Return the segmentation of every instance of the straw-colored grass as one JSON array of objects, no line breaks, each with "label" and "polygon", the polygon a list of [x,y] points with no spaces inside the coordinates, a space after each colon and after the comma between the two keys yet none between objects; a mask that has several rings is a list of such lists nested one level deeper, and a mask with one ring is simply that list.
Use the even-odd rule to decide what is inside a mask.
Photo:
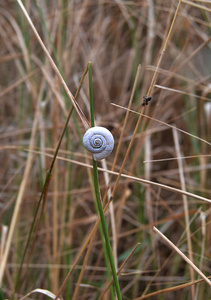
[{"label": "straw-colored grass", "polygon": [[[211,231],[210,212],[211,194],[210,190],[211,100],[211,38],[210,34],[211,14],[211,1],[158,0],[136,1],[67,1],[26,1],[17,0],[0,2],[0,69],[1,73],[0,96],[1,105],[0,118],[1,187],[0,212],[0,299],[44,299],[48,297],[56,299],[116,299],[115,288],[119,299],[199,300],[211,298],[210,285],[210,243]],[[115,137],[115,149],[107,159],[94,165],[94,175],[98,173],[99,195],[95,194],[96,176],[94,181],[91,155],[84,150],[81,137],[91,125],[88,68],[88,61],[92,62],[92,73],[95,124],[109,129]],[[102,202],[101,220],[96,213],[96,195]],[[113,256],[108,248],[108,236],[104,242],[105,231],[108,230]],[[148,105],[142,106],[144,95],[152,98]],[[107,227],[100,227],[104,213]],[[113,265],[111,272],[108,257]]]}]

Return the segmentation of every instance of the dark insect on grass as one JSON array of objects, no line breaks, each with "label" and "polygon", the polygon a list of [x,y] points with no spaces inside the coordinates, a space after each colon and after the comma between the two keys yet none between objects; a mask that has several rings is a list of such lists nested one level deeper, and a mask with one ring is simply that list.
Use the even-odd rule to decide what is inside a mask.
[{"label": "dark insect on grass", "polygon": [[151,101],[152,97],[147,97],[146,95],[142,97],[144,98],[142,99],[144,99],[142,103],[142,106],[148,105],[148,102]]}]

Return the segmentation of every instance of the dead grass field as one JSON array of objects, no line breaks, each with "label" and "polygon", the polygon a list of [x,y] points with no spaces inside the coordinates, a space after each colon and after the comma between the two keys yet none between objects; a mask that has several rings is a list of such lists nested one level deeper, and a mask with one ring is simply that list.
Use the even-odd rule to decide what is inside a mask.
[{"label": "dead grass field", "polygon": [[[66,300],[117,299],[113,285],[105,292],[106,287],[112,278],[101,227],[96,223],[98,219],[94,188],[91,155],[84,149],[82,138],[85,132],[84,124],[90,123],[89,82],[87,72],[76,100],[80,109],[73,111],[57,154],[56,150],[70,109],[75,100],[68,95],[64,83],[71,93],[75,95],[88,62],[92,61],[92,72],[95,120],[96,125],[103,126],[111,131],[115,140],[114,151],[106,160],[98,163],[98,171],[101,199],[107,207],[105,213],[116,270],[120,270],[118,276],[122,299],[179,300],[201,300],[211,299],[210,282],[208,278],[211,274],[211,199],[211,2],[203,0],[163,1],[77,0],[28,0],[23,2],[30,18],[48,52],[46,53],[20,6],[20,0],[9,1],[1,0],[0,5],[0,121],[0,283],[5,299],[21,299],[34,290],[26,299],[44,299],[59,296]],[[186,261],[159,233],[156,228],[174,244],[190,261]],[[49,179],[45,185],[46,174],[52,165],[53,157],[56,157]],[[144,95],[153,97],[148,105],[142,106]],[[59,71],[54,70],[52,59]]]}]

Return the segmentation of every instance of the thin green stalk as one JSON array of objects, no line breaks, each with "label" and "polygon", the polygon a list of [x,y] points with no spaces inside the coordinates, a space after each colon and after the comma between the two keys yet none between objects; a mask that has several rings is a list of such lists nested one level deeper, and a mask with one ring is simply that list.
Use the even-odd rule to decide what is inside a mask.
[{"label": "thin green stalk", "polygon": [[2,289],[0,287],[0,300],[4,300],[5,299],[4,296]]},{"label": "thin green stalk", "polygon": [[[109,259],[107,254],[107,250],[105,242],[104,235],[101,222],[99,224],[99,231],[102,244],[103,251],[105,260],[105,265],[106,265],[108,281],[110,282],[112,279],[111,271],[110,268]],[[88,170],[88,174],[91,185],[92,192],[95,198],[95,207],[97,213],[98,209],[98,208],[95,195],[95,191],[93,178],[92,174],[90,170]],[[81,134],[77,119],[73,114],[73,118],[75,123],[78,136],[78,137],[80,141],[82,145],[83,143],[83,138]],[[115,300],[115,294],[113,284],[110,289],[110,292],[111,300]]]},{"label": "thin green stalk", "polygon": [[[119,284],[117,275],[114,262],[111,246],[105,217],[103,210],[102,204],[100,199],[100,195],[98,181],[98,174],[97,163],[93,158],[93,173],[95,190],[96,198],[98,209],[100,215],[103,232],[106,243],[107,252],[109,259],[112,272],[113,276],[114,283],[118,300],[122,300]],[[94,111],[93,98],[92,77],[92,72],[91,61],[89,64],[89,83],[90,103],[90,104],[91,126],[94,127],[95,126],[94,121]]]},{"label": "thin green stalk", "polygon": [[105,216],[103,211],[102,204],[100,198],[98,180],[98,176],[97,163],[93,158],[93,170],[94,182],[96,198],[99,212],[101,220],[102,227],[106,244],[107,251],[109,259],[112,272],[113,276],[114,283],[118,299],[119,300],[121,300],[122,299],[120,289],[116,271],[113,256],[110,241],[107,227],[106,222]]},{"label": "thin green stalk", "polygon": [[[107,275],[109,283],[111,280],[112,282],[112,277],[110,267],[109,257],[108,257],[106,244],[105,241],[104,234],[102,226],[102,224],[100,221],[99,226],[99,231],[102,244],[103,251],[104,255],[105,263],[107,271]],[[111,300],[115,300],[115,296],[114,287],[112,284],[110,287],[110,296]],[[93,180],[93,176],[91,176],[91,186],[94,196],[96,195],[95,190],[95,185]],[[96,212],[98,211],[98,207],[96,197],[95,198],[95,206]]]},{"label": "thin green stalk", "polygon": [[[90,62],[88,63],[89,67],[89,89],[90,99],[93,99],[91,100],[90,101],[90,110],[91,122],[91,126],[93,127],[95,126],[94,115],[93,95],[92,74],[92,67]],[[106,244],[104,238],[104,232],[102,227],[102,223],[100,221],[99,228],[100,236],[101,238],[104,255],[106,265],[107,269],[108,280],[111,281],[111,275],[109,265],[109,257],[108,257]],[[111,297],[112,300],[115,299],[113,284],[110,289]],[[95,189],[95,185],[93,181],[92,179],[92,181],[93,189],[96,195]],[[99,210],[96,197],[95,196],[96,201],[95,201],[97,205],[96,209],[98,209]]]},{"label": "thin green stalk", "polygon": [[[107,274],[108,278],[107,278],[109,282],[113,279],[112,278],[111,272],[109,266],[109,258],[106,251],[107,249],[105,241],[104,236],[102,225],[101,221],[99,224],[99,230],[102,243],[103,252],[107,255],[104,256],[106,268],[107,268]],[[110,296],[111,300],[114,300],[115,298],[115,294],[113,285],[111,285],[110,288]]]}]

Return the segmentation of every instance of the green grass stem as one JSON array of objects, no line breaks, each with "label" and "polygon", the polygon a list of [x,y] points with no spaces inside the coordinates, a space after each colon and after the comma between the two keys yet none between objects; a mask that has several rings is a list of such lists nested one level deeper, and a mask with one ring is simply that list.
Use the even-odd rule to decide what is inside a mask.
[{"label": "green grass stem", "polygon": [[106,244],[107,251],[109,259],[112,272],[113,276],[114,283],[118,299],[119,300],[121,300],[122,299],[120,289],[117,275],[114,262],[111,246],[105,217],[103,210],[102,205],[100,198],[99,188],[98,181],[98,176],[97,163],[93,158],[93,170],[94,182],[96,198],[99,212],[101,220],[102,227]]},{"label": "green grass stem", "polygon": [[[109,258],[111,268],[113,276],[114,284],[115,287],[118,300],[122,300],[119,284],[117,275],[113,256],[109,237],[105,216],[103,210],[102,204],[100,198],[100,194],[98,180],[98,174],[97,163],[93,158],[93,172],[94,182],[95,192],[98,209],[100,215],[103,232],[106,244],[107,253]],[[92,76],[92,66],[90,61],[89,66],[89,83],[90,103],[90,104],[91,126],[94,127],[95,126],[94,117],[94,110],[93,97]]]},{"label": "green grass stem", "polygon": [[[93,93],[92,74],[92,66],[90,62],[89,64],[89,73],[88,71],[89,77],[89,85],[90,103],[90,110],[91,122],[91,126],[93,127],[95,126],[94,115]],[[100,222],[99,226],[99,230],[102,243],[103,250],[104,254],[105,262],[107,269],[108,280],[111,281],[111,275],[109,267],[109,264],[110,260],[107,253],[107,247],[104,238],[104,232],[102,224],[102,222]],[[95,196],[96,204],[97,206],[96,208],[99,212],[99,206],[97,202],[97,199],[95,186],[95,182],[94,180],[93,185]],[[115,298],[113,286],[112,284],[110,288],[111,298],[112,300],[115,299]]]},{"label": "green grass stem", "polygon": [[0,300],[5,300],[3,292],[1,288],[0,289]]}]

